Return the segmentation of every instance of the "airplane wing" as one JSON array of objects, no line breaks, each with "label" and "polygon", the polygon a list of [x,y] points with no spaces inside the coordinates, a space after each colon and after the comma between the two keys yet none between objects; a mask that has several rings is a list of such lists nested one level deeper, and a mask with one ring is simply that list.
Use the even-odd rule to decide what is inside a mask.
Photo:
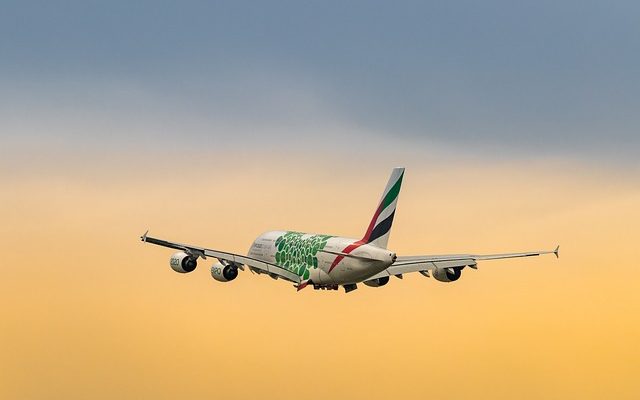
[{"label": "airplane wing", "polygon": [[242,255],[190,245],[183,244],[150,237],[146,233],[140,237],[143,242],[183,251],[195,257],[200,257],[204,259],[208,257],[216,258],[223,264],[236,264],[241,270],[246,265],[252,272],[269,274],[273,279],[281,278],[300,285],[301,280],[299,276],[287,270],[280,266]]},{"label": "airplane wing", "polygon": [[483,255],[464,254],[446,255],[418,256],[413,256],[397,257],[396,261],[389,268],[367,279],[374,279],[389,276],[400,276],[405,273],[418,272],[426,274],[431,270],[447,268],[457,268],[464,267],[477,268],[477,261],[538,256],[548,254],[554,254],[557,258],[559,255],[559,245],[556,249],[549,251],[539,251]]}]

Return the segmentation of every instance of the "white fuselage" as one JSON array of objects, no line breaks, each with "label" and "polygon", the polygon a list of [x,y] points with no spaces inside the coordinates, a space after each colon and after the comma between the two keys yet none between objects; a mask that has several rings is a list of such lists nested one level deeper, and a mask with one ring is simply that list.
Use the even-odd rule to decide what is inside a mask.
[{"label": "white fuselage", "polygon": [[278,265],[300,276],[302,280],[309,280],[318,285],[341,285],[361,282],[389,267],[395,260],[395,253],[385,249],[351,238],[286,231],[270,231],[259,236],[249,249],[248,256],[259,260]]}]

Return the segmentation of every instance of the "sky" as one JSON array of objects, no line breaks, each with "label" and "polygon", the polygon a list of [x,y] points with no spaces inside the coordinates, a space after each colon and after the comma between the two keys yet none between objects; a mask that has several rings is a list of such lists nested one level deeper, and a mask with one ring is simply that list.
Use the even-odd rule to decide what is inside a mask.
[{"label": "sky", "polygon": [[[139,1],[4,1],[0,7],[0,228],[3,258],[0,264],[0,398],[260,398],[441,399],[638,398],[640,303],[638,260],[640,117],[640,31],[637,2],[550,1],[514,2],[491,0],[483,2],[273,1],[269,2]],[[229,284],[212,281],[206,264],[184,277],[169,270],[170,251],[141,244],[137,237],[148,228],[159,237],[242,253],[259,233],[275,228],[360,237],[393,166],[408,167],[389,245],[400,255],[552,249],[560,243],[562,256],[484,263],[451,285],[412,275],[381,288],[362,287],[354,293],[296,291],[287,284],[245,273]]]}]

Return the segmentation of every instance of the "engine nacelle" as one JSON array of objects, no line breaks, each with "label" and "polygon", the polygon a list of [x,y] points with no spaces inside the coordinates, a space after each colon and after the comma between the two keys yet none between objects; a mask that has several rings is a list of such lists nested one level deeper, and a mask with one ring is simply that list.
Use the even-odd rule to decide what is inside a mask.
[{"label": "engine nacelle", "polygon": [[170,261],[170,265],[173,270],[179,273],[187,273],[191,272],[196,269],[197,263],[197,257],[193,257],[184,252],[177,252],[171,256]]},{"label": "engine nacelle", "polygon": [[229,265],[225,266],[220,263],[214,263],[211,268],[211,274],[214,279],[221,282],[228,282],[234,280],[238,275],[238,267],[234,265]]},{"label": "engine nacelle", "polygon": [[464,267],[455,267],[453,268],[438,268],[433,271],[433,277],[437,280],[441,282],[452,282],[458,280],[461,276],[461,272]]},{"label": "engine nacelle", "polygon": [[376,279],[365,281],[363,283],[368,286],[373,287],[378,287],[386,285],[389,281],[389,276],[384,276],[386,277],[381,277]]}]

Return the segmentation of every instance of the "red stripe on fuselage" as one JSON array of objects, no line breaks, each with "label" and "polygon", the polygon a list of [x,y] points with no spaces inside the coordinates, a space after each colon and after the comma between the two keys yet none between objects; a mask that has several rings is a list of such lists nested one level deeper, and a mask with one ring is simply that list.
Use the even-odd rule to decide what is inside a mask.
[{"label": "red stripe on fuselage", "polygon": [[[342,253],[349,254],[354,250],[363,245],[367,243],[363,240],[359,240],[349,245],[342,250]],[[339,255],[338,255],[333,262],[330,267],[328,273],[330,273],[339,263],[344,257],[345,256]]]},{"label": "red stripe on fuselage", "polygon": [[[342,253],[349,254],[354,250],[363,245],[368,243],[372,232],[375,227],[376,222],[383,210],[383,206],[384,202],[381,202],[373,217],[367,230],[364,236],[361,240],[355,242],[349,245],[342,250]],[[331,265],[328,272],[329,273],[337,266],[344,257],[343,255],[338,255]]]},{"label": "red stripe on fuselage", "polygon": [[307,280],[305,281],[300,283],[297,287],[297,291],[299,291],[303,289],[309,285],[310,281],[311,280]]}]

